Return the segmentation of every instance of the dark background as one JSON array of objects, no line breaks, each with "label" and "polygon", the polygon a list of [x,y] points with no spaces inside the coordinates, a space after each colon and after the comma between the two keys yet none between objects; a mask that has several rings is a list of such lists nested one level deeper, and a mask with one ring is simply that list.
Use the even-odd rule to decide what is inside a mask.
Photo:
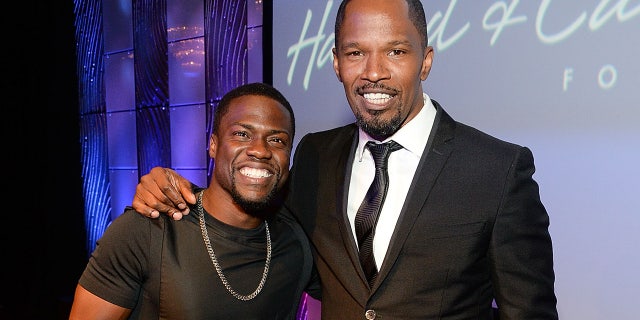
[{"label": "dark background", "polygon": [[87,261],[84,230],[78,106],[78,90],[75,53],[73,1],[22,2],[22,8],[2,9],[2,85],[3,114],[2,119],[3,142],[2,146],[3,166],[3,180],[3,210],[0,219],[0,319],[67,319],[77,280]]}]

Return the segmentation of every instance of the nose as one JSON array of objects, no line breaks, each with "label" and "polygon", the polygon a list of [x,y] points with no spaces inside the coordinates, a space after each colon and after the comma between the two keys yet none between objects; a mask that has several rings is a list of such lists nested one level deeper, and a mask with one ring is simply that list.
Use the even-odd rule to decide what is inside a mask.
[{"label": "nose", "polygon": [[384,79],[388,79],[390,76],[389,70],[386,66],[386,57],[383,55],[375,53],[377,54],[370,54],[367,58],[365,64],[365,69],[362,75],[363,78],[372,82],[377,82]]},{"label": "nose", "polygon": [[264,139],[253,139],[246,150],[248,155],[258,159],[269,159],[272,155],[271,147],[268,142]]}]

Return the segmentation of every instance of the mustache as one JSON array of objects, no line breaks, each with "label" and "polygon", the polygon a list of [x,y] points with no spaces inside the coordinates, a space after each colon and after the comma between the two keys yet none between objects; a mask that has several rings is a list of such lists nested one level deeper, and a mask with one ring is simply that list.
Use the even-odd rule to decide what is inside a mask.
[{"label": "mustache", "polygon": [[394,93],[395,94],[396,94],[400,91],[395,88],[390,87],[380,83],[369,83],[364,85],[357,88],[356,90],[358,94],[362,94],[367,90],[372,90],[370,89],[389,91]]}]

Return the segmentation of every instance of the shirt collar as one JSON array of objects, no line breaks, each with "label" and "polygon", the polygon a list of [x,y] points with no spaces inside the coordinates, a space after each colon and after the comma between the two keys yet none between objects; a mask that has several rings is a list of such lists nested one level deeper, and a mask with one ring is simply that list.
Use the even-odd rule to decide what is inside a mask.
[{"label": "shirt collar", "polygon": [[423,106],[419,113],[411,120],[403,126],[394,134],[381,142],[374,139],[359,128],[359,140],[356,155],[357,160],[361,161],[367,141],[373,141],[377,143],[382,143],[393,140],[400,144],[407,150],[418,157],[420,157],[427,143],[428,138],[434,122],[436,113],[436,108],[432,103],[430,97],[425,93],[423,93]]}]

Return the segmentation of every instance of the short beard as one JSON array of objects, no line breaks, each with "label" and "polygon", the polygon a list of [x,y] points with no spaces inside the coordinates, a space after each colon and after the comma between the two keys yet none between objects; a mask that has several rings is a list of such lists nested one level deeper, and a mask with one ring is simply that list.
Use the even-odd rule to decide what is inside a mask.
[{"label": "short beard", "polygon": [[[281,200],[282,198],[277,188],[275,187],[261,200],[256,201],[245,198],[239,193],[235,186],[235,181],[233,181],[231,193],[234,203],[244,210],[248,215],[262,219],[266,219],[271,217],[276,214],[278,206],[282,204]],[[280,179],[278,176],[278,182]]]},{"label": "short beard", "polygon": [[381,121],[377,116],[382,112],[379,111],[373,111],[368,113],[373,116],[370,120],[366,121],[360,112],[355,115],[356,119],[356,123],[358,127],[371,136],[381,141],[390,136],[394,134],[400,127],[402,123],[402,119],[400,113],[396,114],[393,118],[386,122]]}]

